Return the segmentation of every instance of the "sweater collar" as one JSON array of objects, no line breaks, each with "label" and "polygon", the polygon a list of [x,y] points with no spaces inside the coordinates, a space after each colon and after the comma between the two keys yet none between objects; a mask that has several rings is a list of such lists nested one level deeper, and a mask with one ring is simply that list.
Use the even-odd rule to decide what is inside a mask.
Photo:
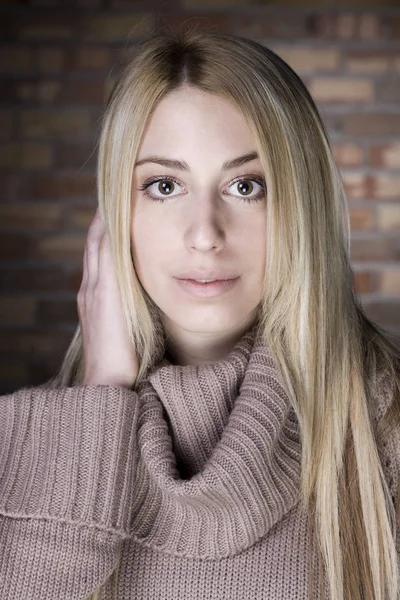
[{"label": "sweater collar", "polygon": [[202,470],[221,438],[243,381],[254,341],[255,331],[253,330],[241,339],[225,359],[213,363],[201,366],[185,365],[174,365],[165,360],[160,368],[150,375],[149,379],[164,407],[170,426],[170,433],[173,443],[174,451],[182,478],[189,478]]},{"label": "sweater collar", "polygon": [[143,469],[139,469],[140,489],[136,502],[142,516],[134,525],[136,541],[172,554],[213,559],[234,555],[252,545],[261,538],[299,502],[300,462],[300,439],[297,418],[282,384],[269,351],[256,326],[242,337],[225,359],[204,366],[174,365],[164,360],[140,385],[141,411],[139,418],[139,436]]}]

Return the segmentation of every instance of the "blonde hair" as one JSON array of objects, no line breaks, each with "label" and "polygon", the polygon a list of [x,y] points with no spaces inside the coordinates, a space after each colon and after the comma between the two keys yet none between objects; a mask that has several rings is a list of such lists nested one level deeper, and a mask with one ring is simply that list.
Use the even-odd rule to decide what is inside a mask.
[{"label": "blonde hair", "polygon": [[[300,78],[277,54],[255,41],[210,30],[190,28],[150,35],[135,46],[111,93],[104,116],[98,154],[98,203],[109,235],[128,331],[141,363],[135,387],[163,354],[164,348],[157,308],[138,281],[132,261],[130,233],[133,167],[144,128],[157,105],[167,93],[187,84],[231,101],[240,109],[253,134],[268,186],[265,280],[260,309],[260,321],[265,342],[271,349],[297,414],[301,430],[302,450],[301,497],[311,516],[332,600],[371,600],[398,599],[398,571],[395,541],[396,526],[395,499],[385,477],[378,451],[379,444],[400,422],[400,352],[384,331],[366,317],[356,297],[350,260],[350,226],[345,194],[325,128],[314,102]],[[81,384],[84,365],[81,332],[78,326],[58,374],[48,383],[57,387]],[[392,404],[375,432],[372,411],[384,381],[391,381],[387,389]]]}]

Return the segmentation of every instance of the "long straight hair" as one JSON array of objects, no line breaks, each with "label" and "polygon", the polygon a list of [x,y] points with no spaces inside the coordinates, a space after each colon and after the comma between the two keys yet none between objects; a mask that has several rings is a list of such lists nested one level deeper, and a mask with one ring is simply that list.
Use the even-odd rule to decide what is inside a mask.
[{"label": "long straight hair", "polygon": [[[266,344],[270,347],[298,417],[302,443],[301,499],[312,517],[312,530],[318,536],[317,548],[332,600],[398,600],[398,571],[396,549],[397,493],[383,468],[379,448],[400,423],[400,351],[384,331],[366,317],[356,297],[350,259],[350,232],[349,215],[343,185],[321,117],[313,100],[300,78],[275,52],[252,40],[214,31],[188,28],[152,34],[135,46],[112,91],[104,115],[98,152],[97,185],[99,208],[109,235],[126,322],[133,347],[141,360],[135,388],[164,353],[163,340],[156,306],[139,283],[132,260],[130,235],[133,167],[146,123],[163,97],[184,84],[227,99],[240,110],[254,136],[268,188],[265,279],[260,309],[261,330]],[[57,374],[49,383],[56,387],[81,384],[84,367],[81,331],[79,325]],[[381,410],[379,422],[374,416],[379,397],[385,399],[387,411]],[[90,598],[99,597],[100,587]]]}]

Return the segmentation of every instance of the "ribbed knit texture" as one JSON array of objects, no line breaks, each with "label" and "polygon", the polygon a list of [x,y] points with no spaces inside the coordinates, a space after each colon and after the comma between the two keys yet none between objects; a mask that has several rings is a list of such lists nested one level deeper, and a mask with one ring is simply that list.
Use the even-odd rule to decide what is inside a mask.
[{"label": "ribbed knit texture", "polygon": [[[259,600],[308,600],[309,580],[314,598],[321,598],[316,561],[309,570],[308,556],[315,558],[315,540],[310,538],[307,528],[308,518],[300,503],[300,436],[297,418],[275,367],[269,349],[264,346],[256,327],[244,335],[225,359],[205,366],[178,366],[163,360],[151,370],[136,392],[110,386],[80,386],[61,389],[26,388],[0,398],[0,600],[85,600],[98,586],[103,585],[102,600],[113,599],[113,572],[120,551],[118,600]],[[385,444],[384,469],[393,486],[397,484],[399,437]],[[377,401],[376,420],[381,417],[391,398],[387,389]]]}]

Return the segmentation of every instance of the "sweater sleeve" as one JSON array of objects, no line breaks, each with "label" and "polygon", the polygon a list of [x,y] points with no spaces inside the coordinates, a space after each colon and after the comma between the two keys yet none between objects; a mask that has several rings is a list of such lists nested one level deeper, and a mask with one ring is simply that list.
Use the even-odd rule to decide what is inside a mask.
[{"label": "sweater sleeve", "polygon": [[139,406],[137,392],[123,388],[107,386],[78,386],[59,389],[25,388],[0,398],[0,600],[28,598],[32,600],[83,600],[108,579],[114,569],[120,543],[129,536],[132,496],[136,462],[135,441]]}]

